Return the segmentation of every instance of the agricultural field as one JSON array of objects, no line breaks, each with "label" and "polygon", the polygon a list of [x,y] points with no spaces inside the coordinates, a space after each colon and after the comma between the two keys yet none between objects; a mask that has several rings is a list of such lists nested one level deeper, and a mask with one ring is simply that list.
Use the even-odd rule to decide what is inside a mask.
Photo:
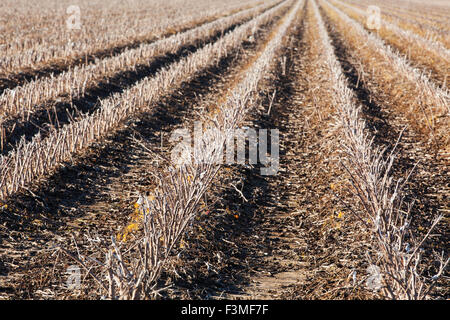
[{"label": "agricultural field", "polygon": [[0,6],[0,300],[19,299],[318,299],[431,299],[450,299],[448,264],[450,201],[450,2],[442,0],[193,0],[107,0],[51,1],[3,0]]}]

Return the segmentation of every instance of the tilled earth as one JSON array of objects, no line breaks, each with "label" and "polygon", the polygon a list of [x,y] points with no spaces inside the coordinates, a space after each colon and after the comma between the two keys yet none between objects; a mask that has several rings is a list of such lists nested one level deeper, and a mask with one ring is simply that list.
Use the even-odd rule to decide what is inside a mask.
[{"label": "tilled earth", "polygon": [[[334,125],[336,114],[328,77],[320,52],[316,21],[308,1],[285,39],[273,72],[260,87],[259,107],[251,112],[244,125],[252,128],[278,129],[280,133],[280,160],[278,174],[266,176],[261,174],[261,165],[226,165],[221,169],[199,212],[166,265],[158,284],[163,289],[156,298],[173,299],[358,299],[378,298],[377,293],[365,289],[367,263],[366,255],[371,249],[371,239],[351,212],[358,209],[356,200],[349,190],[349,180],[339,161],[339,136]],[[110,237],[122,231],[130,220],[139,194],[151,191],[155,186],[153,174],[163,166],[170,151],[169,136],[174,129],[191,124],[201,115],[214,110],[262,50],[269,36],[271,25],[267,25],[237,51],[163,99],[153,110],[129,120],[121,129],[53,173],[22,192],[0,209],[0,299],[98,299],[100,295],[92,278],[86,277],[80,290],[69,290],[65,287],[68,267],[77,263],[55,248],[62,245],[71,252],[103,259]],[[359,81],[354,61],[345,48],[345,43],[327,22],[328,31],[350,87],[354,91],[356,103],[362,105],[368,131],[374,136],[376,145],[392,148],[402,131],[394,178],[406,177],[417,162],[406,188],[408,200],[417,199],[413,212],[418,234],[424,234],[436,214],[448,215],[450,190],[448,151],[430,143],[421,133],[413,130],[401,113],[384,108],[382,98],[371,93],[370,87]],[[435,231],[426,249],[447,249],[449,244],[447,218]],[[438,284],[436,297],[450,297],[445,278]],[[432,275],[435,267],[431,264],[425,275]],[[93,241],[101,250],[92,248]]]}]

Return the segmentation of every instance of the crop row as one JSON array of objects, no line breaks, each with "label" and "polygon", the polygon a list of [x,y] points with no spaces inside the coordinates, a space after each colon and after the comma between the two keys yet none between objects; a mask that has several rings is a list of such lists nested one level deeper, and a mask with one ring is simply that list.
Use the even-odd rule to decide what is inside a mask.
[{"label": "crop row", "polygon": [[406,59],[395,52],[388,46],[375,34],[369,34],[360,24],[353,20],[338,8],[332,6],[329,2],[325,1],[322,6],[328,17],[344,40],[349,53],[358,71],[360,79],[373,93],[374,97],[378,97],[394,111],[401,112],[410,120],[413,127],[431,140],[442,142],[446,135],[442,130],[448,120],[450,95],[448,91],[441,89],[431,82],[427,76],[411,66]]},{"label": "crop row", "polygon": [[[86,12],[81,16],[83,24],[80,30],[67,30],[64,20],[67,16],[63,13],[56,15],[58,27],[51,26],[55,21],[50,20],[48,26],[43,26],[39,34],[34,34],[29,37],[24,37],[4,31],[3,43],[0,47],[0,74],[7,76],[12,73],[33,69],[44,68],[50,64],[63,64],[68,60],[85,60],[87,56],[94,55],[109,49],[131,46],[137,43],[148,42],[180,31],[184,31],[195,26],[235,12],[254,5],[255,1],[247,1],[243,3],[227,2],[217,2],[212,8],[210,1],[190,2],[188,6],[181,1],[170,1],[165,4],[161,3],[159,7],[152,7],[148,17],[137,19],[133,10],[129,15],[123,13],[111,14],[118,9],[112,8],[107,17],[96,16],[101,10],[86,16]],[[35,12],[29,17],[36,17],[37,13]]]},{"label": "crop row", "polygon": [[[414,235],[409,227],[411,218],[408,209],[404,209],[407,205],[403,203],[404,196],[401,181],[395,181],[392,176],[392,169],[395,156],[393,152],[389,155],[379,146],[375,146],[373,137],[367,131],[367,126],[359,106],[355,104],[356,99],[355,94],[350,88],[335,53],[317,6],[313,0],[312,5],[319,28],[319,32],[325,64],[330,76],[329,85],[333,88],[334,96],[334,104],[336,108],[335,127],[339,129],[340,137],[337,151],[340,155],[340,161],[347,172],[353,194],[360,204],[360,208],[353,211],[362,223],[366,232],[372,235],[373,252],[368,254],[369,263],[379,270],[380,291],[385,298],[396,299],[424,299],[432,287],[426,284],[417,267],[421,259],[419,249],[421,242],[414,239]],[[404,250],[407,239],[411,245],[411,250]],[[333,20],[333,26],[345,22],[341,20]],[[325,10],[328,15],[332,14],[329,7]]]},{"label": "crop row", "polygon": [[[380,7],[381,18],[397,25],[401,28],[405,30],[409,30],[417,34],[426,39],[442,43],[448,50],[450,47],[450,37],[448,34],[448,30],[446,30],[445,25],[439,24],[434,23],[420,17],[400,13],[387,7]],[[369,3],[365,4],[360,2],[356,3],[352,1],[347,1],[353,6],[365,10],[367,10]]]},{"label": "crop row", "polygon": [[346,0],[356,5],[376,5],[388,12],[393,13],[401,17],[422,23],[443,31],[448,31],[448,14],[444,12],[448,12],[448,8],[436,6],[429,2],[424,5],[418,2],[414,3],[395,3],[391,1],[382,0],[370,1],[364,0],[357,3],[353,0]]},{"label": "crop row", "polygon": [[[432,41],[424,38],[408,30],[403,30],[396,25],[382,19],[378,33],[381,38],[389,44],[396,48],[403,54],[407,56],[411,61],[427,70],[431,70],[433,79],[441,86],[447,86],[446,80],[450,72],[450,51],[438,42]],[[365,12],[355,7],[350,6],[340,1],[336,0],[331,2],[334,4],[354,19],[365,25],[369,15]]]},{"label": "crop row", "polygon": [[182,47],[206,40],[214,35],[225,31],[233,25],[240,24],[276,4],[277,0],[268,3],[210,22],[192,29],[149,44],[142,44],[137,48],[128,50],[116,56],[104,59],[92,64],[74,68],[55,77],[41,78],[11,90],[7,89],[0,97],[0,128],[7,119],[19,117],[25,120],[42,105],[63,95],[68,96],[69,101],[84,96],[86,89],[100,81],[111,77],[117,73],[135,70],[137,66],[149,66],[156,57],[178,52]]},{"label": "crop row", "polygon": [[262,52],[253,63],[245,70],[245,74],[227,96],[226,101],[219,106],[219,111],[207,122],[214,123],[213,127],[206,130],[198,142],[198,150],[193,154],[195,158],[176,167],[169,166],[166,173],[160,176],[159,189],[151,198],[141,196],[139,209],[142,213],[143,235],[135,242],[128,245],[132,248],[137,248],[141,255],[133,262],[125,263],[119,246],[113,240],[113,245],[106,258],[107,263],[104,271],[108,284],[103,286],[110,299],[134,299],[145,298],[151,291],[160,273],[161,268],[175,245],[197,213],[200,201],[214,179],[220,167],[222,152],[231,134],[240,124],[250,109],[255,108],[258,84],[270,70],[277,52],[281,47],[284,38],[302,6],[304,0],[298,0],[271,35]]},{"label": "crop row", "polygon": [[31,142],[22,142],[16,149],[6,156],[0,157],[0,197],[3,198],[36,179],[40,175],[47,174],[64,161],[70,159],[74,153],[81,150],[93,142],[97,141],[116,128],[125,120],[131,116],[135,116],[140,112],[147,110],[164,95],[168,93],[206,68],[213,65],[235,49],[245,40],[257,32],[258,28],[271,21],[286,8],[290,1],[285,1],[237,28],[232,32],[225,35],[216,42],[208,45],[164,69],[151,78],[146,78],[132,87],[101,102],[101,107],[91,114],[83,117],[78,121],[66,125],[60,129],[52,131],[46,138],[41,138],[40,134],[36,135]]}]

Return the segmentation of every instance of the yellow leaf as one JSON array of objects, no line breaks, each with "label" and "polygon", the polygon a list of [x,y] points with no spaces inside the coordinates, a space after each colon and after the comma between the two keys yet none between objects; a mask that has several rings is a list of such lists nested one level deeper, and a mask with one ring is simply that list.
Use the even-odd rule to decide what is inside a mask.
[{"label": "yellow leaf", "polygon": [[130,232],[134,231],[138,229],[138,227],[137,223],[131,223],[131,224],[127,226],[127,230]]}]

